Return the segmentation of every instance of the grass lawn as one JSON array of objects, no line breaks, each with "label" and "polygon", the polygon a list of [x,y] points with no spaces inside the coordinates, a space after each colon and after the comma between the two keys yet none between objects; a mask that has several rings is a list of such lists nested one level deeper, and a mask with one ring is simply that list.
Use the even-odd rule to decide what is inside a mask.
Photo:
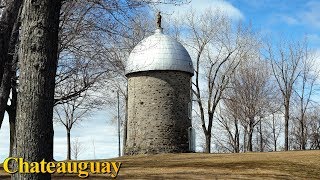
[{"label": "grass lawn", "polygon": [[[320,150],[315,150],[313,151],[300,151],[278,152],[252,153],[228,154],[207,154],[199,153],[177,154],[144,155],[134,156],[127,156],[113,159],[103,160],[104,161],[120,161],[122,164],[118,178],[121,179],[320,179]],[[81,179],[75,174],[61,176],[53,175],[53,179]],[[89,179],[104,179],[111,176],[104,174],[98,175],[90,175]],[[2,168],[0,168],[0,179],[9,179],[9,176],[3,172]]]}]

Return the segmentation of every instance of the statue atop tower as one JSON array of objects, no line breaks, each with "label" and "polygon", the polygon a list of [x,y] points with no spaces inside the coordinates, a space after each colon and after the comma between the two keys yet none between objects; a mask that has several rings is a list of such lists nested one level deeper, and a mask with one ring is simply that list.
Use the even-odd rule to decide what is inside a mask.
[{"label": "statue atop tower", "polygon": [[161,26],[161,20],[162,18],[160,10],[157,14],[157,20],[156,25],[157,23],[157,28],[159,29],[163,28]]}]

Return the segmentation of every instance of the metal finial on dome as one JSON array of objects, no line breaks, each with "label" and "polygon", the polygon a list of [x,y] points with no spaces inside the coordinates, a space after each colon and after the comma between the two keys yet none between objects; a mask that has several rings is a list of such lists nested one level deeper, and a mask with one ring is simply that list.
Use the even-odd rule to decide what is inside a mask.
[{"label": "metal finial on dome", "polygon": [[162,29],[161,24],[161,20],[162,17],[161,14],[160,10],[157,14],[157,23],[156,21],[157,27],[158,29]]}]

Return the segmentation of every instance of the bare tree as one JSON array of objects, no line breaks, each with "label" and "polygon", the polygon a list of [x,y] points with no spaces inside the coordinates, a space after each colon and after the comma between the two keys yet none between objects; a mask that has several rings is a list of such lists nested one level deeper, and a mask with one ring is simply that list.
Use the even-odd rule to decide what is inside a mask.
[{"label": "bare tree", "polygon": [[71,160],[71,149],[72,151],[71,142],[71,131],[74,126],[74,125],[79,123],[83,120],[88,117],[93,110],[101,106],[102,102],[97,98],[87,95],[89,94],[84,94],[80,97],[75,99],[70,100],[66,103],[65,103],[55,106],[54,111],[55,118],[57,122],[61,123],[65,128],[67,133],[67,160]]},{"label": "bare tree", "polygon": [[11,87],[11,80],[13,76],[12,71],[13,57],[15,53],[15,47],[17,39],[17,33],[16,33],[20,26],[17,21],[20,10],[19,12],[22,2],[22,0],[8,0],[6,1],[0,1],[0,5],[3,6],[0,18],[0,130],[2,124],[8,100]]},{"label": "bare tree", "polygon": [[[68,56],[73,58],[67,60],[63,57],[66,56],[65,52],[69,47],[71,40],[67,41],[63,41],[60,37],[59,45],[60,49],[59,50],[60,59],[58,65],[58,71],[56,77],[55,94],[55,105],[60,104],[69,100],[79,97],[83,92],[93,88],[97,86],[96,82],[102,78],[106,71],[101,69],[98,62],[93,60],[88,60],[88,58],[92,58],[92,54],[85,56],[83,54],[77,53],[71,54],[73,53],[68,53]],[[14,28],[12,32],[9,52],[8,59],[8,65],[4,72],[3,81],[7,84],[1,87],[5,88],[7,94],[11,90],[12,95],[17,94],[15,84],[16,79],[15,75],[17,71],[16,65],[18,61],[18,57],[14,51],[14,47],[18,47],[17,41],[20,24],[19,19],[15,23]],[[7,111],[9,115],[10,127],[10,155],[12,152],[15,130],[15,111],[16,107],[15,98],[11,98],[11,104],[7,106]],[[78,35],[80,30],[78,31],[66,32],[63,27],[63,23],[68,24],[69,21],[65,20],[66,12],[65,8],[67,3],[63,7],[63,15],[61,15],[62,22],[63,22],[59,29],[63,29],[60,32],[61,36],[68,34],[71,38]],[[78,77],[78,83],[74,83],[68,84],[70,80],[74,80],[74,75],[79,75],[80,70],[82,72],[81,81]],[[79,21],[77,25],[83,27],[82,22],[78,16],[74,16],[72,17]],[[69,87],[72,84],[77,85],[71,89],[64,86],[66,83]],[[72,42],[74,43],[77,40],[79,43],[79,38],[74,38]],[[78,49],[78,52],[82,51],[84,49]],[[87,48],[89,47],[84,45],[82,46]],[[63,91],[67,89],[70,91]],[[65,53],[61,53],[62,50]],[[90,31],[85,31],[88,33]]]},{"label": "bare tree", "polygon": [[[45,0],[39,1],[29,0],[25,0],[23,4],[21,31],[22,33],[19,54],[20,61],[19,90],[17,103],[16,136],[17,151],[15,157],[23,157],[25,161],[29,162],[52,161],[53,157],[53,121],[52,123],[53,114],[55,79],[57,61],[59,16],[61,5],[60,1]],[[12,179],[51,179],[51,174],[47,173],[34,174],[14,173]]]},{"label": "bare tree", "polygon": [[[125,62],[133,47],[149,33],[148,29],[150,21],[147,19],[144,11],[135,9],[152,2],[143,1],[139,3],[127,4],[122,5],[123,8],[118,9],[115,5],[119,2],[114,1],[115,8],[109,7],[108,1],[94,1],[89,3],[86,1],[72,1],[63,6],[63,14],[61,18],[61,27],[62,31],[60,35],[60,56],[57,80],[55,102],[57,104],[65,103],[73,99],[77,98],[82,94],[89,90],[97,89],[96,86],[101,86],[104,91],[104,98],[111,102],[109,105],[113,105],[115,101],[115,97],[111,91],[115,90],[120,92],[122,102],[127,100],[126,83],[127,81],[124,72]],[[78,83],[74,84],[74,88],[66,88],[71,91],[66,91],[65,86],[78,70],[82,69],[84,76],[79,79]],[[126,118],[121,118],[125,120],[121,123],[124,130],[124,138],[126,135]],[[120,112],[125,112],[124,107]]]},{"label": "bare tree", "polygon": [[271,138],[271,134],[269,133],[267,128],[265,124],[267,124],[266,122],[267,118],[260,117],[259,124],[256,128],[257,133],[256,134],[257,143],[254,149],[261,151],[259,152],[270,151],[272,148],[272,144],[270,142]]},{"label": "bare tree", "polygon": [[[219,125],[223,128],[222,132],[225,131],[226,131],[228,139],[227,143],[226,141],[227,146],[231,146],[231,148],[230,152],[239,153],[240,151],[240,137],[239,120],[237,116],[231,112],[224,109],[224,111],[222,114],[221,110],[218,114],[217,120]],[[220,107],[220,111],[222,108],[223,107]],[[221,135],[218,137],[221,138]],[[228,103],[232,103],[231,101]]]},{"label": "bare tree", "polygon": [[252,152],[253,148],[252,139],[254,130],[256,125],[260,122],[263,117],[267,116],[266,111],[267,107],[269,106],[268,102],[270,101],[272,92],[270,87],[270,74],[267,67],[267,63],[259,59],[259,55],[256,54],[248,58],[241,64],[236,73],[232,79],[230,84],[230,88],[226,92],[226,105],[231,112],[239,119],[246,132],[248,136],[247,145],[247,150]]},{"label": "bare tree", "polygon": [[312,112],[311,110],[309,117],[310,121],[309,129],[310,128],[309,138],[310,144],[310,149],[320,149],[320,118],[319,112],[320,112],[318,107],[316,108],[314,108]]},{"label": "bare tree", "polygon": [[78,160],[79,157],[86,149],[83,143],[80,142],[78,137],[77,137],[73,140],[72,145],[72,149],[71,147],[72,153],[72,157],[73,155],[74,160]]},{"label": "bare tree", "polygon": [[297,79],[301,73],[300,65],[304,57],[304,47],[303,43],[299,42],[280,42],[277,46],[276,51],[271,44],[268,44],[267,51],[267,59],[269,59],[272,67],[272,71],[275,78],[277,84],[281,92],[284,108],[285,132],[285,151],[289,150],[289,128],[290,110],[291,98],[294,92],[294,86]]},{"label": "bare tree", "polygon": [[[126,78],[124,75],[125,62],[132,49],[141,39],[145,37],[148,31],[146,30],[150,21],[145,21],[146,17],[137,12],[133,15],[128,16],[120,22],[121,25],[112,26],[109,22],[104,22],[104,18],[100,19],[94,18],[97,9],[103,9],[98,11],[105,16],[112,16],[109,18],[115,18],[109,11],[103,2],[99,2],[87,3],[87,0],[67,3],[63,8],[64,15],[61,17],[63,24],[61,24],[62,31],[60,35],[60,57],[56,81],[56,92],[55,101],[56,105],[61,107],[70,105],[69,101],[73,103],[77,99],[82,99],[84,94],[91,95],[87,92],[95,92],[99,91],[102,95],[101,98],[107,100],[109,103],[102,103],[105,105],[113,106],[115,101],[113,90],[119,91],[121,96],[121,100],[126,102],[127,97],[126,84]],[[133,12],[126,9],[111,10],[120,17]],[[68,138],[68,155],[67,159],[70,159],[70,138]],[[126,121],[121,122],[125,136],[126,128]],[[105,29],[102,24],[113,27],[109,29]],[[121,112],[126,112],[125,107],[121,107]],[[71,127],[66,127],[68,136]],[[57,115],[61,108],[56,108]],[[66,114],[63,109],[61,114]],[[121,113],[124,117],[126,113]],[[63,121],[67,120],[64,116]],[[66,122],[62,124],[66,126]],[[124,143],[126,142],[124,137]],[[108,43],[105,42],[107,39]]]},{"label": "bare tree", "polygon": [[301,71],[300,75],[297,79],[297,84],[295,89],[294,90],[296,97],[296,101],[299,109],[296,118],[293,118],[298,120],[299,124],[298,131],[296,135],[299,146],[301,150],[305,150],[306,149],[307,137],[307,131],[306,133],[307,127],[307,112],[310,108],[311,105],[312,107],[312,97],[315,93],[316,80],[318,79],[319,74],[319,70],[317,70],[315,64],[315,59],[316,61],[314,54],[311,49],[308,48],[307,44],[305,44],[303,48],[304,52],[303,57],[301,61]]},{"label": "bare tree", "polygon": [[271,139],[273,147],[273,151],[277,151],[278,145],[278,139],[283,129],[283,124],[279,121],[281,120],[281,116],[279,116],[280,112],[276,111],[272,111],[274,112],[271,112],[271,117],[267,124],[268,124],[268,128],[272,129],[271,130]]},{"label": "bare tree", "polygon": [[193,83],[193,92],[197,101],[201,122],[202,129],[205,135],[206,141],[206,148],[205,152],[211,152],[211,136],[214,116],[217,106],[222,98],[223,94],[229,83],[231,75],[232,75],[238,66],[243,56],[249,51],[252,42],[249,36],[253,37],[250,28],[244,28],[240,25],[236,27],[233,26],[231,21],[224,16],[219,10],[213,11],[208,8],[202,15],[198,16],[191,10],[189,14],[185,16],[185,21],[186,27],[183,27],[186,33],[184,40],[185,45],[189,47],[195,59],[195,79]]},{"label": "bare tree", "polygon": [[[6,103],[6,110],[8,114],[9,118],[10,134],[10,141],[9,154],[10,158],[13,154],[13,151],[15,140],[16,133],[15,132],[16,119],[17,95],[17,69],[18,58],[19,40],[18,40],[20,24],[20,17],[21,11],[18,18],[15,23],[11,36],[9,47],[9,53],[6,65],[5,66],[4,73],[3,75],[1,89],[3,90],[0,94],[5,94],[5,98],[7,98],[9,94],[6,94],[7,93],[11,91],[10,105]],[[22,8],[23,7],[20,7],[20,12]],[[1,119],[1,114],[0,117]]]}]

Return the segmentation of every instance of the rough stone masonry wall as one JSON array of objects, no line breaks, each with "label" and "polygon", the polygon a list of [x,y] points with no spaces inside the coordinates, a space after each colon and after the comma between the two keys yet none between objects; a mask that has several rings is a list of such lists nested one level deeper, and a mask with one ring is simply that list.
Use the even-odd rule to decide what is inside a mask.
[{"label": "rough stone masonry wall", "polygon": [[141,72],[130,74],[128,76],[128,118],[126,154],[152,154],[161,153],[184,152],[188,152],[189,148],[188,137],[188,128],[191,127],[191,120],[188,114],[190,102],[191,74],[185,72],[175,71],[151,71],[147,72]]}]

